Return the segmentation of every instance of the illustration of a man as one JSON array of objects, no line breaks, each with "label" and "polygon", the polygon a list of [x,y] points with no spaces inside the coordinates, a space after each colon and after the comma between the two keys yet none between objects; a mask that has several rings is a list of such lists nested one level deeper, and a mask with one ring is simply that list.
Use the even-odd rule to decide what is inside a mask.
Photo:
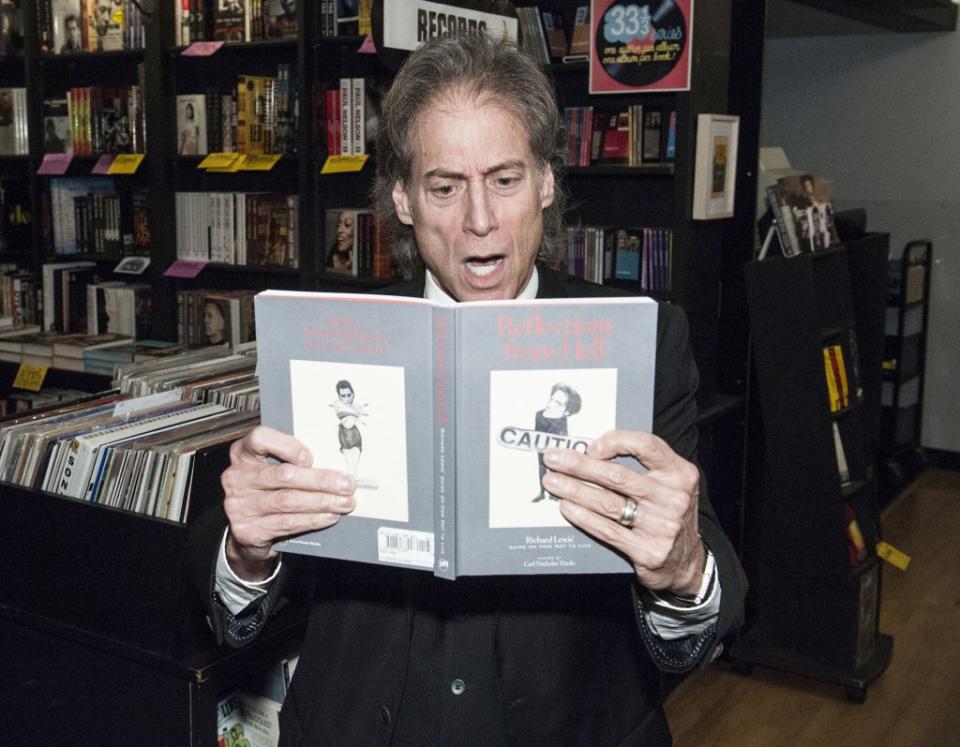
[{"label": "illustration of a man", "polygon": [[338,434],[340,450],[344,456],[349,472],[356,477],[359,462],[362,451],[362,439],[358,425],[366,414],[365,405],[354,405],[354,391],[351,383],[344,379],[336,382],[336,388],[338,399],[331,405],[339,421]]},{"label": "illustration of a man", "polygon": [[[581,397],[569,384],[557,383],[551,389],[550,398],[546,406],[537,412],[535,418],[535,431],[564,436],[568,435],[567,426],[567,417],[578,413],[581,408]],[[544,461],[542,452],[538,452],[539,478],[540,492],[533,498],[533,502],[539,502],[548,497],[553,500],[558,499],[543,488],[542,481],[547,471]]]}]

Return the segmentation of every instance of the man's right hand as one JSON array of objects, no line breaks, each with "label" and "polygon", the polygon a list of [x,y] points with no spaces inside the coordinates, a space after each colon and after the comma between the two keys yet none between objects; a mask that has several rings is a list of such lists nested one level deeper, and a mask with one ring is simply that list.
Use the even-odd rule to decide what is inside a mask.
[{"label": "man's right hand", "polygon": [[251,583],[267,579],[276,566],[279,553],[270,548],[275,541],[293,534],[327,528],[355,507],[355,483],[349,474],[337,471],[311,468],[312,457],[304,445],[294,437],[265,426],[259,426],[231,445],[229,467],[222,473],[221,480],[224,491],[224,508],[229,522],[226,555],[231,568],[238,577]]}]

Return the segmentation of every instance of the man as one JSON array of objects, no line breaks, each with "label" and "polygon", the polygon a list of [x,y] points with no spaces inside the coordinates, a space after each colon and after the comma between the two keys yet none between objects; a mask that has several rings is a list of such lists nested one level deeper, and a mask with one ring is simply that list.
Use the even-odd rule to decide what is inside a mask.
[{"label": "man", "polygon": [[[659,670],[684,671],[713,657],[718,641],[740,619],[745,583],[733,552],[702,495],[697,467],[694,393],[697,380],[681,311],[665,306],[659,312],[654,434],[614,431],[596,438],[585,454],[557,448],[545,452],[544,488],[559,499],[559,510],[572,523],[628,556],[635,574],[461,578],[454,583],[395,567],[287,557],[281,563],[271,543],[288,534],[327,528],[353,509],[355,484],[349,475],[330,469],[307,469],[313,458],[293,437],[260,427],[231,447],[231,465],[222,476],[228,532],[215,516],[193,522],[200,585],[217,635],[238,646],[251,639],[262,625],[295,561],[313,562],[317,571],[309,628],[281,718],[281,744],[662,744],[671,741],[659,701]],[[426,272],[390,292],[456,301],[526,297],[576,297],[616,293],[535,266],[535,259],[562,246],[562,192],[556,176],[564,146],[551,82],[531,58],[510,45],[479,37],[431,40],[407,60],[385,98],[377,143],[376,201],[400,259],[421,259]],[[610,461],[617,454],[632,455],[649,469],[645,474]]]},{"label": "man", "polygon": [[64,17],[63,22],[64,36],[65,40],[60,49],[60,54],[74,53],[82,51],[82,38],[79,17],[74,14],[70,14]]},{"label": "man", "polygon": [[[567,417],[579,412],[581,405],[580,395],[570,386],[562,383],[557,383],[551,388],[550,399],[547,405],[535,414],[535,432],[546,433],[567,436]],[[538,465],[541,484],[539,493],[532,500],[537,503],[549,496],[552,500],[556,498],[545,491],[542,483],[547,471],[543,452],[538,452]]]}]

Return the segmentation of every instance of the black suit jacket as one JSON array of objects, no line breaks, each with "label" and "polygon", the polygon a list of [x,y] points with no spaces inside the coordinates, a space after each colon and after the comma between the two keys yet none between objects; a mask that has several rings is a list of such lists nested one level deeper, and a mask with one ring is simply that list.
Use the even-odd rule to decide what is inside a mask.
[{"label": "black suit jacket", "polygon": [[[293,683],[282,712],[282,745],[425,743],[516,744],[663,744],[671,741],[660,704],[660,671],[683,671],[710,659],[718,641],[740,622],[746,585],[742,570],[701,486],[699,526],[703,539],[715,555],[722,591],[718,623],[699,636],[666,643],[651,633],[638,609],[641,598],[631,575],[500,577],[466,577],[451,583],[425,573],[388,567],[291,557],[284,558],[284,574],[292,573],[300,562],[315,567],[309,627]],[[698,379],[687,338],[686,317],[678,307],[659,305],[654,430],[680,455],[695,462],[697,441],[695,393]],[[240,645],[256,632],[281,590],[275,586],[265,602],[233,619],[213,599],[211,566],[224,526],[222,510],[195,523],[196,583],[207,602],[217,636]],[[619,291],[541,269],[538,298],[620,295]],[[388,289],[395,295],[423,295],[423,277]],[[452,695],[446,686],[456,689],[455,681],[466,683],[463,695]]]}]

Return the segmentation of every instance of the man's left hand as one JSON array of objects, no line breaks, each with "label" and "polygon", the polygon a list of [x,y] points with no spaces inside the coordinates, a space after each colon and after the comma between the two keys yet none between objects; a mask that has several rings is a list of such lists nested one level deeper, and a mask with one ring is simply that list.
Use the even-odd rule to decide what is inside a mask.
[{"label": "man's left hand", "polygon": [[[567,520],[587,533],[624,553],[632,562],[640,584],[654,590],[666,590],[679,595],[695,595],[701,583],[705,561],[705,549],[698,532],[699,471],[695,465],[679,456],[660,438],[650,433],[633,431],[609,431],[593,441],[585,454],[565,449],[552,449],[544,452],[544,462],[550,471],[543,478],[543,486],[560,500],[560,511]],[[648,469],[645,473],[611,461],[615,456],[631,456]],[[636,502],[636,511],[629,526],[620,523],[621,518],[629,517],[630,500]]]}]

